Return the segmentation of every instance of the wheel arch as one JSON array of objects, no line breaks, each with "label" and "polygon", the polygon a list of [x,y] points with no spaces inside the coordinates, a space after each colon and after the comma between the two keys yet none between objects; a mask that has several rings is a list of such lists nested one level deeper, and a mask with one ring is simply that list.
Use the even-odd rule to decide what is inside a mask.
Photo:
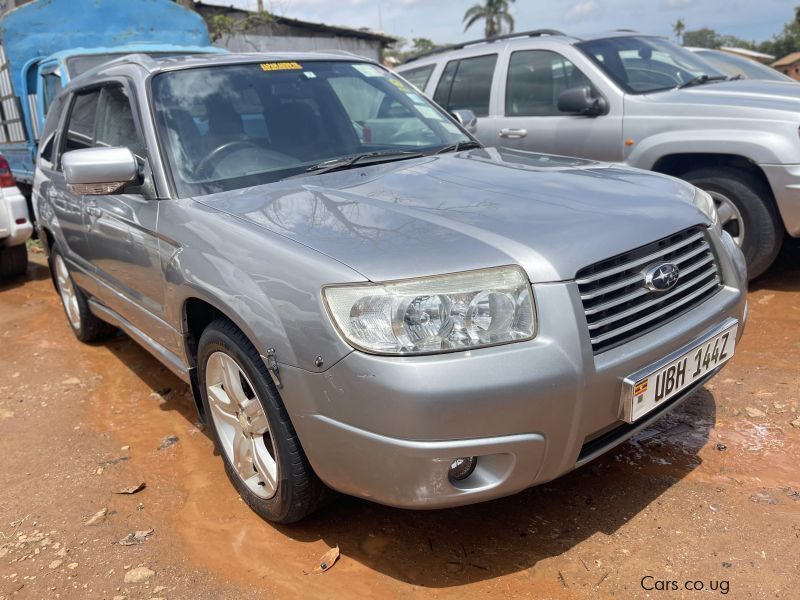
[{"label": "wheel arch", "polygon": [[224,319],[230,322],[246,336],[257,350],[261,352],[260,336],[243,320],[239,318],[236,310],[215,297],[195,289],[183,299],[181,310],[181,329],[183,333],[183,339],[184,351],[187,362],[194,399],[199,414],[205,421],[205,416],[197,378],[197,361],[200,337],[205,330],[210,324],[219,319]]},{"label": "wheel arch", "polygon": [[745,156],[736,154],[714,153],[673,153],[661,157],[653,164],[652,171],[673,176],[681,179],[692,171],[702,169],[732,169],[744,174],[759,185],[764,193],[764,197],[770,204],[782,227],[785,227],[767,176],[759,165]]}]

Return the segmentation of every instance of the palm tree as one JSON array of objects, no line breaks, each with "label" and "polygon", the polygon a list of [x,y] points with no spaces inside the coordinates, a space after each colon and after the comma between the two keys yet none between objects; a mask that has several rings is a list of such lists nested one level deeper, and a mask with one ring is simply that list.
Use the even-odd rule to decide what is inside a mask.
[{"label": "palm tree", "polygon": [[463,19],[465,23],[465,31],[478,21],[482,19],[485,20],[485,37],[489,38],[501,34],[503,29],[503,24],[507,24],[509,33],[514,31],[514,20],[509,11],[509,5],[517,0],[486,0],[483,4],[475,4],[465,12]]},{"label": "palm tree", "polygon": [[676,39],[681,45],[683,42],[683,34],[686,28],[684,21],[682,19],[678,19],[672,27],[676,37]]}]

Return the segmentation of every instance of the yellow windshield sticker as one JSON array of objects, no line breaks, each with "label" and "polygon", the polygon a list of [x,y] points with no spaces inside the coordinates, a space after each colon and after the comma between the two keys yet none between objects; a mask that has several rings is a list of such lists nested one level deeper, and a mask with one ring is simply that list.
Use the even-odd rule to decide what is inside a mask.
[{"label": "yellow windshield sticker", "polygon": [[400,90],[400,91],[408,93],[413,91],[409,90],[403,82],[399,80],[394,78],[390,78],[389,80],[391,84],[392,84]]},{"label": "yellow windshield sticker", "polygon": [[303,69],[302,65],[296,62],[278,62],[276,63],[264,63],[260,64],[261,69],[266,72],[272,71],[291,70],[301,70]]}]

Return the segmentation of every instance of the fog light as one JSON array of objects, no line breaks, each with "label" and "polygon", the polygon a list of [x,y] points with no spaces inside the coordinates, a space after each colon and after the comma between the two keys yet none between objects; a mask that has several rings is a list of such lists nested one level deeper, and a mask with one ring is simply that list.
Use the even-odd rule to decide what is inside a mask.
[{"label": "fog light", "polygon": [[477,463],[477,457],[461,457],[453,460],[450,466],[448,474],[450,480],[458,481],[466,479],[474,470]]}]

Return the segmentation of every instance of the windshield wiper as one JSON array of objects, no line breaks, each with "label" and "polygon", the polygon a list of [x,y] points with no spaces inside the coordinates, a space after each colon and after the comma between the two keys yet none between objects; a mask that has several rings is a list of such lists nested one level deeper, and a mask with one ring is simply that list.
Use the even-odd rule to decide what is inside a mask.
[{"label": "windshield wiper", "polygon": [[420,157],[424,155],[417,151],[408,150],[406,151],[379,151],[360,154],[353,156],[346,157],[328,160],[315,164],[305,169],[305,173],[321,174],[338,170],[343,170],[354,167],[361,163],[367,162],[371,163],[386,162]]},{"label": "windshield wiper", "polygon": [[710,82],[727,80],[729,77],[722,75],[718,75],[712,76],[705,74],[701,74],[677,86],[676,89],[682,89],[686,88],[705,84]]},{"label": "windshield wiper", "polygon": [[451,152],[456,152],[470,149],[483,148],[482,144],[474,140],[468,140],[455,143],[444,147],[435,152],[435,154],[439,154]]}]

